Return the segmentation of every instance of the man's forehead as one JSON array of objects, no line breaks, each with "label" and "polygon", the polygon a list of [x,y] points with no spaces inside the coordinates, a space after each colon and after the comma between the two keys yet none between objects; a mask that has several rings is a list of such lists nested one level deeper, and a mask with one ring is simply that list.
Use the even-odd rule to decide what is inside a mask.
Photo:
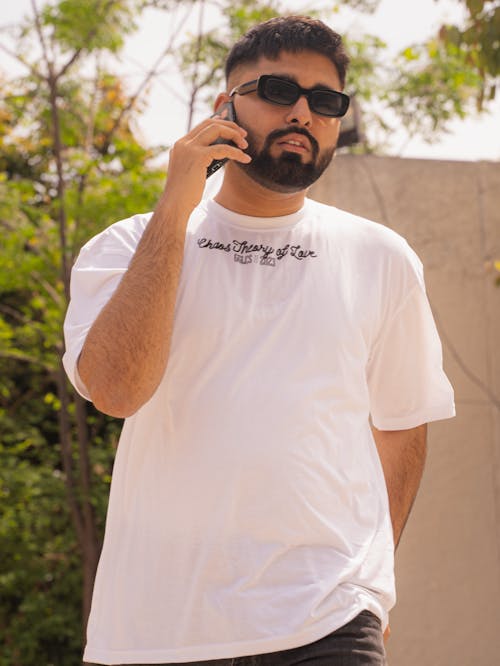
[{"label": "man's forehead", "polygon": [[333,62],[324,55],[311,51],[302,51],[297,53],[281,52],[277,58],[273,59],[264,56],[255,61],[238,64],[231,73],[228,80],[228,90],[249,80],[257,78],[262,74],[274,75],[297,83],[303,87],[317,87],[337,88],[341,85],[337,69]]},{"label": "man's forehead", "polygon": [[[286,71],[282,71],[279,69],[274,70],[276,71],[269,72],[270,75],[275,76],[280,78],[300,85],[300,81],[298,76],[290,73]],[[332,88],[331,82],[327,83],[327,81],[317,80],[312,87],[328,88]]]}]

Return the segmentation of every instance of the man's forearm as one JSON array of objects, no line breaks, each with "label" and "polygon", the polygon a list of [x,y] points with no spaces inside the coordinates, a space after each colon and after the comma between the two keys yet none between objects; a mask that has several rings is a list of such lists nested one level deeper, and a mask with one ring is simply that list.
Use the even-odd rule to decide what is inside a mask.
[{"label": "man's forearm", "polygon": [[245,163],[251,162],[251,157],[243,151],[247,148],[246,131],[233,122],[219,116],[205,120],[176,142],[170,152],[168,177],[163,195],[144,233],[131,262],[117,289],[92,326],[87,336],[78,364],[79,373],[97,409],[114,416],[123,417],[133,414],[151,397],[161,381],[167,364],[172,333],[177,290],[182,265],[186,227],[190,215],[202,198],[206,180],[207,168],[214,159],[230,159]]},{"label": "man's forearm", "polygon": [[111,416],[124,417],[131,415],[152,396],[164,373],[167,362],[172,332],[177,289],[182,265],[185,230],[188,216],[171,208],[163,196],[145,231],[127,271],[109,302],[105,306],[90,329],[78,363],[79,373],[96,407]]},{"label": "man's forearm", "polygon": [[423,472],[426,454],[427,425],[424,424],[412,429],[395,431],[382,431],[372,427],[374,437],[383,469],[388,492],[395,547],[397,547],[403,530],[415,499]]}]

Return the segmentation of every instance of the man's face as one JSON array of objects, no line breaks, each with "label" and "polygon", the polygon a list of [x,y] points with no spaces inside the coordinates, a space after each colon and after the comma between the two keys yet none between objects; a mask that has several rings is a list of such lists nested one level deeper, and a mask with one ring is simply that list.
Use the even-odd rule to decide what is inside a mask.
[{"label": "man's face", "polygon": [[[303,96],[290,106],[276,105],[260,98],[256,92],[241,96],[236,94],[233,98],[238,124],[247,130],[248,152],[253,158],[250,164],[234,163],[256,182],[268,189],[279,192],[298,192],[306,189],[319,178],[332,159],[338,139],[340,120],[316,114],[310,110],[307,99]],[[263,74],[270,74],[291,79],[304,88],[319,86],[341,91],[338,73],[333,63],[323,55],[310,51],[304,51],[296,54],[283,51],[277,60],[262,58],[256,63],[236,68],[229,78],[229,89],[256,78]]]}]

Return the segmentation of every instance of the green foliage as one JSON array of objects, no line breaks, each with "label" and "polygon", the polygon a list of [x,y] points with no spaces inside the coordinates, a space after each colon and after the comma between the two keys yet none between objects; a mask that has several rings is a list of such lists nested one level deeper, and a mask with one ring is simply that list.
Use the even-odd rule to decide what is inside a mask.
[{"label": "green foliage", "polygon": [[383,66],[383,63],[387,46],[382,40],[375,36],[369,35],[357,40],[346,38],[346,44],[351,60],[348,73],[349,81],[349,91],[355,91],[357,96],[367,101],[371,101],[374,98],[380,97],[384,92],[383,80],[379,80],[378,73]]},{"label": "green foliage", "polygon": [[[244,0],[238,4],[227,2],[224,7],[223,12],[229,29],[228,36],[228,47],[254,25],[259,22],[265,21],[280,15],[288,13],[282,3],[278,0],[272,0],[268,2],[255,2],[252,0]],[[308,13],[305,9],[296,13]]]},{"label": "green foliage", "polygon": [[47,446],[36,424],[26,421],[16,428],[17,442],[8,438],[0,447],[1,503],[3,508],[0,517],[0,538],[2,545],[2,564],[0,570],[0,584],[2,592],[2,604],[0,608],[0,624],[2,628],[3,646],[0,656],[0,666],[13,666],[17,664],[76,664],[79,660],[81,647],[80,612],[81,586],[81,571],[77,544],[71,531],[63,483],[56,465],[56,454],[52,453],[52,470],[46,451],[40,451]]},{"label": "green foliage", "polygon": [[453,44],[435,40],[423,46],[408,47],[400,55],[396,63],[399,74],[395,78],[394,87],[386,92],[384,97],[403,122],[409,134],[418,133],[430,142],[444,130],[451,119],[464,117],[481,84],[480,79],[476,72],[467,67],[466,54]]},{"label": "green foliage", "polygon": [[117,52],[123,45],[123,39],[125,35],[136,29],[136,3],[117,0],[87,0],[83,2],[79,0],[60,0],[55,6],[47,5],[44,9],[42,15],[42,25],[48,28],[51,41],[57,44],[62,51],[71,52],[80,49],[84,49],[90,52],[97,49],[101,49]]},{"label": "green foliage", "polygon": [[[64,290],[58,274],[59,255],[57,226],[49,214],[50,205],[40,203],[34,184],[24,181],[3,179],[0,183],[0,219],[4,241],[0,258],[0,538],[3,547],[0,565],[0,630],[4,639],[0,652],[0,666],[40,664],[77,664],[81,653],[81,625],[82,579],[81,553],[69,512],[65,474],[62,469],[59,424],[61,404],[54,378],[62,348],[61,325],[65,307]],[[93,497],[98,529],[102,534],[113,454],[116,443],[117,425],[102,415],[89,413],[88,426],[91,432],[89,458],[94,471]],[[78,476],[80,460],[74,446],[74,466]]]},{"label": "green foliage", "polygon": [[463,57],[464,66],[470,74],[474,74],[477,80],[476,87],[477,91],[475,97],[478,110],[482,110],[487,103],[495,98],[496,90],[500,73],[500,3],[496,0],[460,0],[467,8],[467,17],[463,26],[447,25],[442,27],[438,37],[444,45],[460,51]]},{"label": "green foliage", "polygon": [[368,13],[373,13],[377,9],[380,4],[380,0],[344,0],[344,2],[335,4],[335,11],[342,6],[347,6],[357,11]]},{"label": "green foliage", "polygon": [[[72,260],[85,240],[118,219],[153,208],[164,183],[164,173],[147,165],[158,151],[144,148],[134,135],[129,108],[139,112],[117,76],[97,68],[93,76],[87,75],[93,63],[82,55],[99,49],[116,50],[120,45],[126,22],[132,24],[134,3],[93,1],[93,14],[81,3],[65,0],[42,10],[39,23],[45,42],[53,44],[50,53],[60,54],[50,67],[59,74],[55,83],[46,62],[33,58],[28,76],[4,83],[0,106],[0,229],[3,235],[0,268],[0,539],[3,548],[0,563],[0,666],[72,666],[81,661],[83,591],[90,589],[88,549],[100,550],[113,460],[120,424],[84,405],[83,422],[77,427],[77,399],[67,383],[59,381],[62,350],[62,322],[68,299],[62,260]],[[19,49],[32,42],[37,33],[34,20],[22,33]],[[90,490],[85,480],[87,466],[90,470]],[[53,104],[54,92],[57,100],[55,125]],[[63,178],[64,194],[61,199],[60,174]],[[84,513],[93,520],[82,523]],[[61,175],[55,161],[61,158]],[[57,152],[56,134],[62,146]]]}]

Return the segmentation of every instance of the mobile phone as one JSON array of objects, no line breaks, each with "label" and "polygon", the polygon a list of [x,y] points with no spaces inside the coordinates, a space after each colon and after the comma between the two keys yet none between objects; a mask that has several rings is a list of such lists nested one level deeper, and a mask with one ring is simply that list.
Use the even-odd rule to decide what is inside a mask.
[{"label": "mobile phone", "polygon": [[[231,100],[220,107],[212,117],[220,116],[223,111],[226,110],[225,120],[236,122],[236,116],[233,104]],[[213,160],[207,169],[207,178],[209,177],[223,166],[228,160],[227,158],[217,160]],[[220,138],[210,145],[221,144],[226,144],[237,147],[235,143],[226,139]]]}]

